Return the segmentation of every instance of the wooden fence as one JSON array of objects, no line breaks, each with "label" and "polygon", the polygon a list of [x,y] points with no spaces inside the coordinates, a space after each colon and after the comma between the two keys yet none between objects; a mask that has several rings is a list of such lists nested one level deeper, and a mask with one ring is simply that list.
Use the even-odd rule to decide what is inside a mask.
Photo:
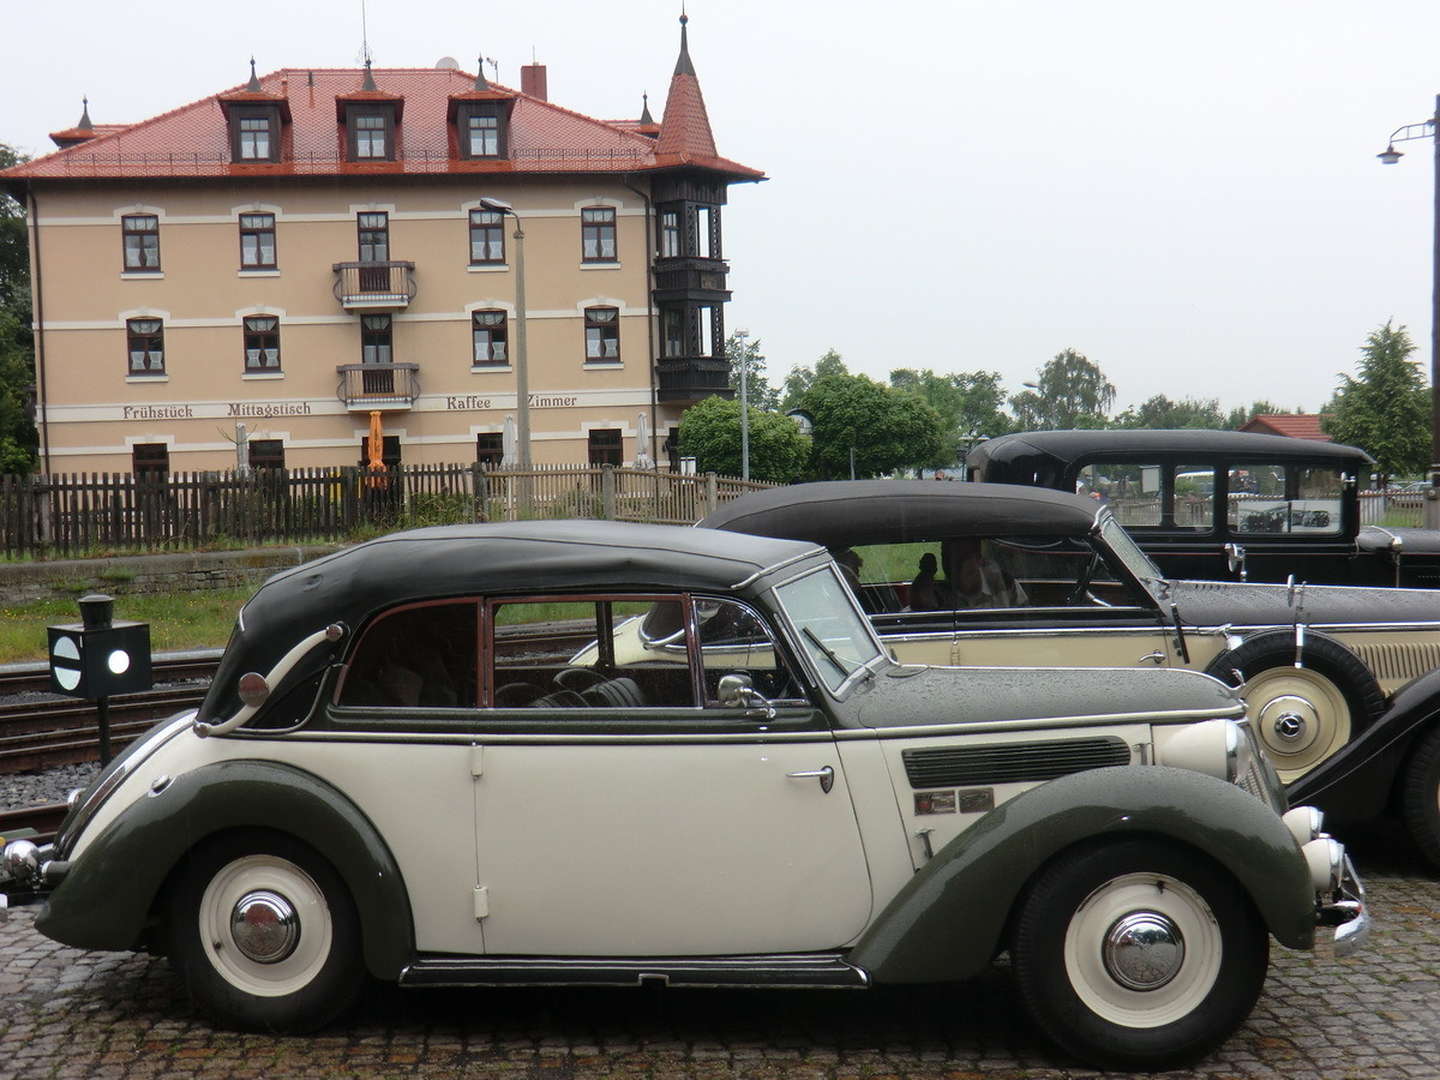
[{"label": "wooden fence", "polygon": [[698,476],[620,467],[544,466],[522,472],[471,465],[397,466],[380,475],[355,467],[179,473],[162,475],[106,474],[0,476],[0,551],[6,556],[75,556],[106,550],[181,549],[226,542],[271,543],[339,540],[360,531],[523,518],[599,518],[688,525],[737,495],[772,485],[707,474]]}]

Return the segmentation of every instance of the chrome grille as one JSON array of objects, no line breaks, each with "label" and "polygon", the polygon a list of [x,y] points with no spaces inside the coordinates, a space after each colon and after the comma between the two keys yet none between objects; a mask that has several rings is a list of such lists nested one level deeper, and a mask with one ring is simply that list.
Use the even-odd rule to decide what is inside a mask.
[{"label": "chrome grille", "polygon": [[1069,774],[1095,768],[1131,764],[1131,753],[1128,744],[1117,736],[1039,741],[998,745],[904,750],[902,755],[907,777],[913,788],[992,785],[1003,783],[1048,781]]}]

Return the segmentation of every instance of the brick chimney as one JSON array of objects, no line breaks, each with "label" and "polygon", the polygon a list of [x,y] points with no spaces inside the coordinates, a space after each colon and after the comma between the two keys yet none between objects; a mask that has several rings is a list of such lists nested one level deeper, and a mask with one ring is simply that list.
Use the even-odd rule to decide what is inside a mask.
[{"label": "brick chimney", "polygon": [[545,65],[536,63],[521,67],[521,89],[524,94],[543,100],[548,100],[547,74]]}]

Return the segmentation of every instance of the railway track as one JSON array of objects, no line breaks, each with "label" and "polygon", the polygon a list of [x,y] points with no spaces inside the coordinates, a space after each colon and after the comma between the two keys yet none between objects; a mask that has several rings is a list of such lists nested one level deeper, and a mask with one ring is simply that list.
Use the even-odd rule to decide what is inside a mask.
[{"label": "railway track", "polygon": [[41,842],[52,839],[68,809],[65,804],[59,803],[14,810],[0,810],[0,839],[8,839],[33,829],[36,835],[32,839]]},{"label": "railway track", "polygon": [[[43,665],[29,665],[0,672],[0,773],[12,773],[99,760],[98,714],[94,702],[53,696],[33,697],[48,691],[48,672]],[[117,752],[162,717],[198,705],[218,660],[218,651],[155,658],[153,664],[158,689],[129,695],[117,695],[109,700],[111,752]]]}]

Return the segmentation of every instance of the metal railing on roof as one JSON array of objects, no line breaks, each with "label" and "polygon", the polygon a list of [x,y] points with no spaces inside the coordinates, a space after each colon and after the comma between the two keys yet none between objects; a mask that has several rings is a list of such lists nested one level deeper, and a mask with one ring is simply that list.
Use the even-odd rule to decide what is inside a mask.
[{"label": "metal railing on roof", "polygon": [[[289,169],[297,171],[327,171],[340,166],[355,166],[382,173],[388,171],[440,171],[454,164],[471,164],[474,160],[455,157],[446,152],[431,150],[412,151],[395,161],[355,161],[335,152],[287,154],[278,162],[235,162],[228,151],[197,151],[189,153],[168,153],[88,152],[71,150],[49,162],[39,163],[44,175],[59,166],[66,175],[84,175],[114,168],[165,169],[175,172],[228,172],[232,166],[242,170]],[[535,147],[511,149],[507,157],[495,161],[523,162],[530,161],[590,168],[634,166],[654,156],[648,148],[591,148]]]}]

